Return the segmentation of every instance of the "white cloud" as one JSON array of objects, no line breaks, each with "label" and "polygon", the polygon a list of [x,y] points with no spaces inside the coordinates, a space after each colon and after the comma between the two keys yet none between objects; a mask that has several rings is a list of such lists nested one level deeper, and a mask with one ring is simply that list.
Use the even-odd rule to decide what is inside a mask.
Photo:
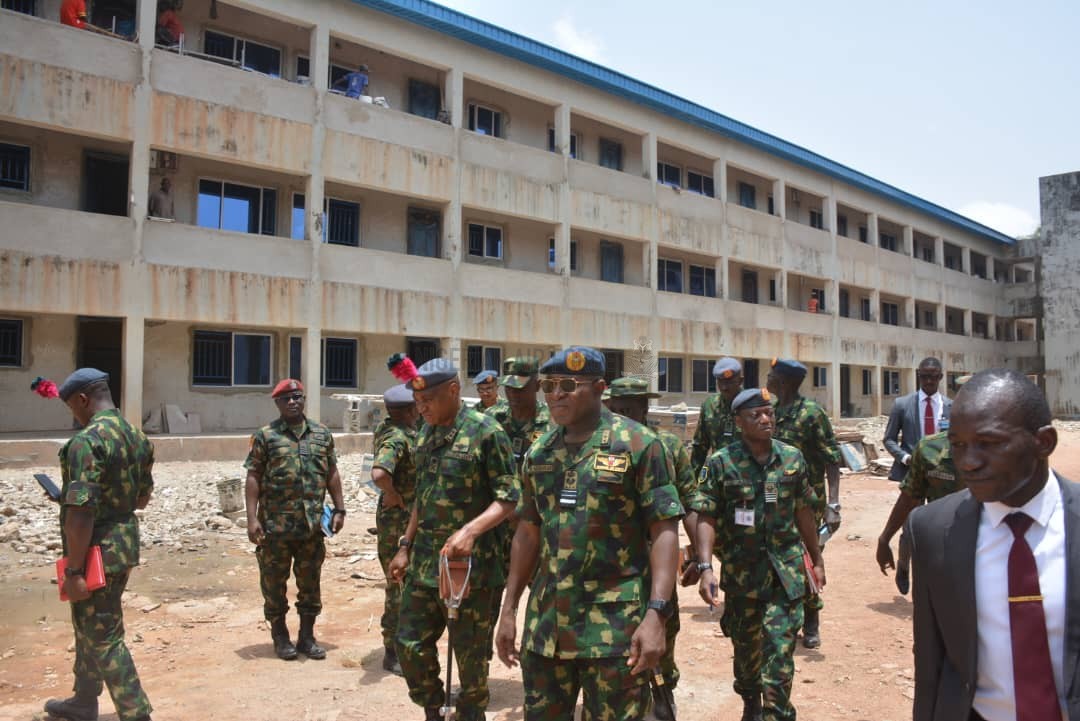
[{"label": "white cloud", "polygon": [[570,53],[594,62],[600,62],[604,54],[604,44],[590,32],[579,29],[570,15],[564,14],[552,26],[555,36],[555,45]]},{"label": "white cloud", "polygon": [[1030,235],[1039,225],[1039,221],[1027,211],[1005,203],[987,201],[976,201],[959,208],[959,213],[985,225],[1013,237]]}]

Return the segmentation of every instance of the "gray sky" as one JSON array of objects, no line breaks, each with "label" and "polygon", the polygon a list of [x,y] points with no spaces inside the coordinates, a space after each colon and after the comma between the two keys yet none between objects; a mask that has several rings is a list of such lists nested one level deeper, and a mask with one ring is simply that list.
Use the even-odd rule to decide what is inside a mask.
[{"label": "gray sky", "polygon": [[821,0],[815,3],[775,0],[769,3],[614,0],[526,2],[519,0],[444,0],[443,4],[640,79],[814,151],[1012,235],[1028,233],[1038,225],[1038,177],[1080,169],[1080,1],[910,0],[903,2]]}]

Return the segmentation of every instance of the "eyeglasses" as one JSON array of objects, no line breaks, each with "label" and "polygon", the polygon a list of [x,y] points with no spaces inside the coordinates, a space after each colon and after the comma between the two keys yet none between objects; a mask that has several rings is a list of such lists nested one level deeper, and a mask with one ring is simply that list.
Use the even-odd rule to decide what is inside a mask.
[{"label": "eyeglasses", "polygon": [[301,393],[292,393],[294,394],[278,396],[275,401],[286,403],[290,401],[302,402],[306,397]]},{"label": "eyeglasses", "polygon": [[540,379],[539,386],[544,393],[553,393],[557,386],[563,393],[573,393],[581,385],[587,385],[595,382],[595,379],[559,378],[559,379],[550,378]]}]

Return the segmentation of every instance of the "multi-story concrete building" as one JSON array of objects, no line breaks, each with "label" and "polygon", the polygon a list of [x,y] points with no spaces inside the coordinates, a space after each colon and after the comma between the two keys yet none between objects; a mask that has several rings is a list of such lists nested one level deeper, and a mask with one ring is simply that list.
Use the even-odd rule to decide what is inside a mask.
[{"label": "multi-story concrete building", "polygon": [[[749,383],[763,382],[771,356],[794,356],[813,368],[805,389],[838,416],[887,412],[892,397],[914,388],[913,366],[925,355],[941,356],[950,375],[1002,363],[1040,374],[1032,259],[1016,257],[1012,238],[814,153],[620,74],[422,0],[186,0],[180,13],[185,35],[176,47],[155,47],[155,0],[93,2],[92,21],[139,38],[132,42],[58,24],[58,0],[3,0],[0,23],[0,379],[8,391],[0,431],[61,429],[71,425],[67,412],[22,392],[36,375],[59,378],[75,365],[93,364],[112,372],[125,415],[134,419],[165,401],[200,414],[204,431],[252,428],[273,414],[266,393],[277,377],[300,375],[309,389],[309,412],[337,426],[342,408],[334,392],[380,392],[393,381],[383,363],[392,352],[453,357],[472,373],[508,357],[582,342],[607,351],[612,372],[652,371],[666,402],[699,403],[710,387],[710,363],[724,353],[744,358]],[[360,64],[369,65],[370,97],[350,98],[329,87]],[[173,219],[148,217],[148,198],[166,176],[172,183]]]}]

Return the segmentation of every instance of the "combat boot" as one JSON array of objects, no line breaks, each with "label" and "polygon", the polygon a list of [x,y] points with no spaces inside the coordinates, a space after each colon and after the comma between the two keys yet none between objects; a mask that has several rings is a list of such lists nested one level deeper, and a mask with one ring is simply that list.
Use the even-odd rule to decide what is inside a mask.
[{"label": "combat boot", "polygon": [[442,721],[441,711],[440,707],[425,707],[425,721]]},{"label": "combat boot", "polygon": [[75,695],[65,700],[52,699],[46,702],[44,709],[50,716],[69,721],[96,721],[98,717],[98,696],[76,691]]},{"label": "combat boot", "polygon": [[813,649],[818,648],[821,644],[819,625],[820,625],[820,615],[818,609],[806,609],[803,630],[803,646],[808,649]]},{"label": "combat boot", "polygon": [[295,651],[305,654],[309,659],[318,660],[323,660],[326,656],[326,650],[318,644],[314,636],[313,629],[316,617],[313,615],[302,615],[299,633]]},{"label": "combat boot", "polygon": [[290,640],[289,633],[284,616],[273,619],[271,626],[271,632],[275,654],[282,660],[293,660],[297,658],[298,653],[296,648]]},{"label": "combat boot", "polygon": [[742,696],[744,706],[741,721],[762,721],[762,705],[760,692],[751,694],[746,694]]},{"label": "combat boot", "polygon": [[383,670],[393,673],[399,676],[403,674],[395,649],[391,647],[386,647],[384,650],[384,657],[382,663]]}]

